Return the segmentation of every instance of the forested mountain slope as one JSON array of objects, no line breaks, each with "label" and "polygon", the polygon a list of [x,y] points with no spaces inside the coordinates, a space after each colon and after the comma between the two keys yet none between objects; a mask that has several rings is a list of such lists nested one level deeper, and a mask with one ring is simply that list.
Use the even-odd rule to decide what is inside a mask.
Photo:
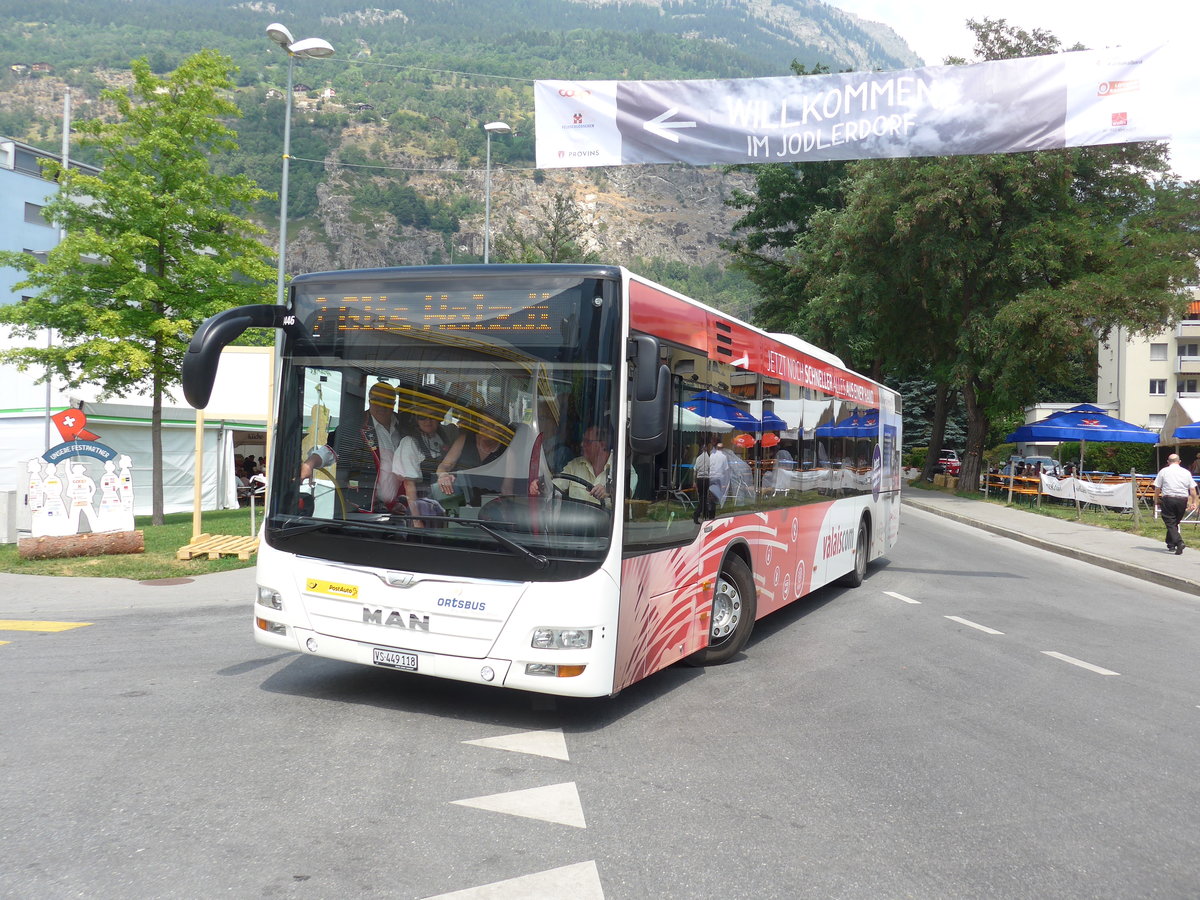
[{"label": "forested mountain slope", "polygon": [[[628,262],[639,257],[703,264],[724,261],[719,245],[735,217],[723,204],[733,177],[713,169],[660,166],[632,169],[534,171],[532,81],[539,78],[646,79],[788,75],[790,62],[846,69],[907,67],[920,62],[893,32],[813,0],[414,0],[378,8],[340,0],[226,3],[191,0],[41,0],[36,5],[4,0],[0,6],[0,134],[58,149],[63,86],[70,86],[77,118],[104,112],[94,101],[101,86],[127,78],[129,59],[144,56],[162,73],[206,46],[230,55],[238,67],[241,152],[229,164],[271,190],[278,190],[286,59],[263,33],[269,21],[282,21],[299,37],[322,36],[337,48],[334,59],[298,64],[297,81],[310,89],[296,96],[290,194],[291,270],[474,259],[482,252],[484,122],[501,119],[516,131],[493,140],[493,234],[538,230],[551,197],[565,193],[574,199],[585,248],[611,261]],[[278,217],[278,206],[266,204],[256,212],[269,227]],[[50,71],[18,73],[11,68],[44,63]]]}]

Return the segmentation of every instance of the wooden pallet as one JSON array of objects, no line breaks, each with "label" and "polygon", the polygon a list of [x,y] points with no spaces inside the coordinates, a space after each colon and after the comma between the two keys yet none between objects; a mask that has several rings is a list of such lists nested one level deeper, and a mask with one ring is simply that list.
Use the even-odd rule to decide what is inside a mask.
[{"label": "wooden pallet", "polygon": [[212,535],[205,533],[193,538],[188,545],[176,551],[176,559],[187,560],[202,556],[214,560],[226,555],[236,555],[239,560],[249,560],[251,554],[257,551],[259,538],[221,535]]}]

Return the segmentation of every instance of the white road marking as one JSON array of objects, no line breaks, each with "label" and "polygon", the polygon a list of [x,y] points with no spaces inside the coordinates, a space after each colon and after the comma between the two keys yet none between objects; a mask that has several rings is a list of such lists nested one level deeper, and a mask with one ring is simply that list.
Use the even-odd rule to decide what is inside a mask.
[{"label": "white road marking", "polygon": [[559,900],[564,897],[570,897],[574,900],[603,900],[604,896],[595,861],[588,861],[476,887],[430,897],[426,900]]},{"label": "white road marking", "polygon": [[561,729],[550,729],[524,732],[482,739],[462,741],[466,744],[548,757],[565,761],[569,760],[565,739]]},{"label": "white road marking", "polygon": [[454,804],[556,823],[586,829],[580,798],[574,781],[560,784],[453,801]]},{"label": "white road marking", "polygon": [[986,626],[976,623],[961,617],[947,615],[945,618],[992,635],[1003,635],[1004,633]]},{"label": "white road marking", "polygon": [[1102,675],[1114,676],[1120,674],[1115,672],[1060,653],[1055,651],[1041,651],[1046,655]]},{"label": "white road marking", "polygon": [[882,592],[886,595],[902,601],[909,604],[920,605],[921,601],[915,600],[898,593],[889,591]]}]

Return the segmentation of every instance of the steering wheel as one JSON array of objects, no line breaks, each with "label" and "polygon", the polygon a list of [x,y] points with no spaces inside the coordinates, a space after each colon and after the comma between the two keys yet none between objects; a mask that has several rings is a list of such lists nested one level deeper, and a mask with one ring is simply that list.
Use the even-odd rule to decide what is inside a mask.
[{"label": "steering wheel", "polygon": [[[565,473],[559,473],[551,476],[551,483],[554,487],[555,495],[577,503],[588,503],[602,507],[601,501],[596,498],[591,496],[590,491],[596,486],[584,478]],[[562,488],[554,483],[558,480],[565,480],[577,483],[585,488],[589,493],[589,500],[583,500],[570,496],[569,491]]]}]

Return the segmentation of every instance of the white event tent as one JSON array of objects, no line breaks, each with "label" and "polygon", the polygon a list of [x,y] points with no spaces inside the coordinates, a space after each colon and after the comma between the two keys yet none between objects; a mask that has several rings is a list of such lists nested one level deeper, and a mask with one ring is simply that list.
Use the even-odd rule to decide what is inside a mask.
[{"label": "white event tent", "polygon": [[[273,364],[273,347],[229,347],[223,354],[211,401],[204,415],[204,452],[202,505],[205,510],[237,506],[237,483],[233,471],[234,446],[248,446],[261,455],[264,441]],[[14,494],[17,528],[28,527],[28,512],[23,499],[28,480],[27,461],[41,456],[47,449],[63,441],[53,423],[46,443],[47,397],[45,384],[34,384],[34,373],[0,365],[0,460],[0,491]],[[86,413],[86,429],[96,435],[98,441],[130,457],[133,463],[135,515],[147,515],[152,511],[151,402],[149,395],[101,399],[99,390],[89,387],[70,389],[53,383],[49,400],[50,414],[73,407]],[[162,438],[165,513],[193,510],[196,437],[195,428],[196,413],[177,391],[164,400]]]}]

